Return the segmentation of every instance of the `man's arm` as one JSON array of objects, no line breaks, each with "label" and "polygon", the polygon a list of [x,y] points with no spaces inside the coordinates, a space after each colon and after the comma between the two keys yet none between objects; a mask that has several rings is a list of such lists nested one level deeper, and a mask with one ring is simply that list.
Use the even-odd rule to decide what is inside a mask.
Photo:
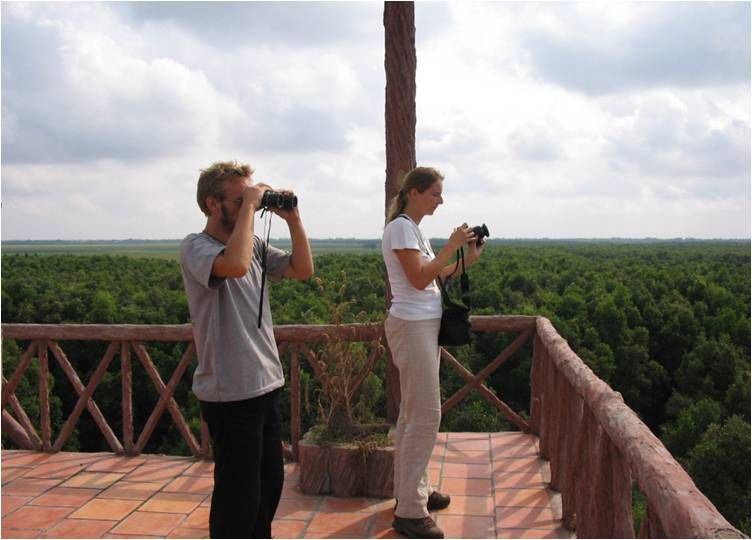
[{"label": "man's arm", "polygon": [[245,275],[248,271],[253,250],[254,236],[254,211],[251,207],[244,204],[238,217],[237,224],[229,239],[223,252],[215,258],[212,270],[212,275],[220,277],[239,278]]},{"label": "man's arm", "polygon": [[[286,221],[288,225],[291,237],[292,250],[290,264],[282,275],[286,278],[298,280],[304,280],[310,278],[314,272],[314,266],[311,249],[301,219],[298,208],[295,207],[291,209],[285,209],[273,208],[272,211]],[[293,191],[283,190],[282,193],[293,195]]]},{"label": "man's arm", "polygon": [[249,186],[243,191],[242,201],[235,226],[227,242],[224,251],[216,257],[212,270],[213,275],[220,277],[241,278],[248,272],[253,252],[254,236],[254,216],[264,192],[269,189],[264,183]]},{"label": "man's arm", "polygon": [[314,272],[314,266],[311,249],[301,220],[295,209],[296,216],[289,219],[287,221],[291,236],[292,250],[290,264],[284,273],[284,277],[299,280],[304,280],[310,278]]}]

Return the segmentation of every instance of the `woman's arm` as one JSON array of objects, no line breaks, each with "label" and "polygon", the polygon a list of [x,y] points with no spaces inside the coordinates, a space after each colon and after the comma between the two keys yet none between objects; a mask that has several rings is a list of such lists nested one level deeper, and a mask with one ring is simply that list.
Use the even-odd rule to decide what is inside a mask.
[{"label": "woman's arm", "polygon": [[[476,241],[469,241],[465,247],[465,252],[464,257],[465,261],[464,265],[466,269],[475,264],[483,252],[485,247],[485,242],[478,247]],[[462,272],[462,264],[460,260],[457,263],[446,266],[442,269],[439,275],[444,280],[449,278],[459,276]]]},{"label": "woman's arm", "polygon": [[397,257],[410,284],[417,289],[423,290],[439,275],[444,272],[451,272],[455,264],[448,265],[457,249],[471,241],[475,241],[475,236],[472,230],[466,227],[457,227],[446,244],[439,252],[433,260],[427,262],[423,260],[419,251],[415,249],[403,249],[393,250]]}]

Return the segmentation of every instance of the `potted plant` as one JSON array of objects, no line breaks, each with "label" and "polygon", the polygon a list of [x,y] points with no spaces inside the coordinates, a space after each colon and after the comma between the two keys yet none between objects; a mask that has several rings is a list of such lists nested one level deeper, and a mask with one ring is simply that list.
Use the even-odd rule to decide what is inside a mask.
[{"label": "potted plant", "polygon": [[[318,423],[311,428],[301,440],[299,445],[300,489],[306,494],[333,494],[337,496],[365,496],[391,498],[393,490],[393,448],[387,423],[378,421],[373,412],[377,401],[383,392],[381,380],[371,372],[372,363],[384,350],[380,342],[375,345],[332,338],[328,340],[313,354],[321,386],[314,392],[304,391],[306,407],[316,406]],[[331,324],[341,325],[355,301],[346,298],[347,280],[345,272],[330,307]],[[365,320],[363,313],[353,316],[356,322]],[[319,289],[324,293],[324,283],[318,279]]]}]

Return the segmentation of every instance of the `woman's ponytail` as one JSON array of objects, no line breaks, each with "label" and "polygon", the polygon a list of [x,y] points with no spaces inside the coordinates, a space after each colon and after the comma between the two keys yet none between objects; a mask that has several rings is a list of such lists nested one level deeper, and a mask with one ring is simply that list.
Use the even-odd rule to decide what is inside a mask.
[{"label": "woman's ponytail", "polygon": [[400,215],[404,210],[407,204],[407,193],[401,189],[392,199],[389,206],[387,214],[387,223],[390,222]]},{"label": "woman's ponytail", "polygon": [[405,175],[400,189],[396,196],[391,200],[387,213],[387,224],[404,212],[408,202],[408,194],[410,190],[415,189],[420,193],[424,192],[432,185],[436,182],[445,178],[437,169],[430,167],[417,167]]}]

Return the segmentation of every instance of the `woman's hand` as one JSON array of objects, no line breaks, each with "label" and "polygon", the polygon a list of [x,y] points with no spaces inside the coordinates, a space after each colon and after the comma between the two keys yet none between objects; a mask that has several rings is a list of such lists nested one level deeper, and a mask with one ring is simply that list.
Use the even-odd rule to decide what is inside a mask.
[{"label": "woman's hand", "polygon": [[448,240],[447,245],[454,251],[455,251],[463,247],[471,241],[475,242],[475,234],[471,228],[470,229],[466,223],[459,227],[455,228],[452,234]]},{"label": "woman's hand", "polygon": [[471,241],[467,246],[465,258],[468,266],[473,264],[479,259],[485,248],[485,243],[478,245],[476,241]]}]

